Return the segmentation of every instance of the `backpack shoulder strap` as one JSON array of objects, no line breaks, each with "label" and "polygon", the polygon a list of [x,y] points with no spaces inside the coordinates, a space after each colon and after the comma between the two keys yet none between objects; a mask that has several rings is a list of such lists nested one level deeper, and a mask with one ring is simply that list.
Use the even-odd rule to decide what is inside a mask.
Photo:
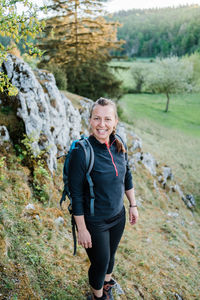
[{"label": "backpack shoulder strap", "polygon": [[93,217],[94,215],[94,201],[95,199],[93,187],[94,185],[90,175],[90,173],[93,167],[94,163],[94,152],[92,147],[88,139],[83,139],[78,142],[82,147],[85,153],[86,163],[86,178],[88,182],[90,191],[90,213]]}]

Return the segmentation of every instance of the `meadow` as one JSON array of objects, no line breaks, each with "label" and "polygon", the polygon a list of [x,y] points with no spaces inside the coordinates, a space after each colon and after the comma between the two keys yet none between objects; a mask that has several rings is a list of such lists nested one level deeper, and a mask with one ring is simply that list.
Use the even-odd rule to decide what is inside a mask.
[{"label": "meadow", "polygon": [[[143,140],[143,150],[152,154],[157,160],[170,166],[174,175],[177,180],[185,189],[189,193],[194,194],[198,203],[200,200],[200,159],[199,161],[200,147],[200,93],[195,93],[175,94],[170,96],[169,112],[165,113],[166,97],[164,94],[146,94],[126,94],[119,100],[119,110],[121,119],[130,124],[134,131]],[[121,66],[127,69],[119,69],[115,70],[115,75],[123,81],[123,87],[130,89],[134,87],[134,81],[131,75],[130,69],[134,62],[116,62],[112,62],[113,66]],[[139,60],[143,63],[152,64],[151,60]]]}]

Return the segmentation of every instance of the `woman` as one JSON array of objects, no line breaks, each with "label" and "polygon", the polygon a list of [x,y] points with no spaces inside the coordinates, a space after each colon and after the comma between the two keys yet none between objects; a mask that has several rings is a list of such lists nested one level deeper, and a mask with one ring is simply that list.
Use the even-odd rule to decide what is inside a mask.
[{"label": "woman", "polygon": [[92,294],[87,299],[89,300],[102,299],[113,299],[111,290],[115,283],[111,276],[113,271],[115,254],[125,227],[125,209],[123,203],[124,191],[130,203],[129,212],[129,220],[131,225],[135,224],[138,218],[138,214],[132,181],[132,176],[126,160],[125,149],[123,145],[115,136],[115,132],[118,121],[116,106],[114,102],[104,98],[100,98],[94,104],[91,110],[90,120],[91,134],[89,139],[94,151],[94,165],[90,174],[94,185],[95,202],[94,207],[95,212],[93,217],[90,214],[90,200],[89,187],[86,180],[85,175],[86,170],[84,153],[81,147],[77,147],[73,152],[70,164],[69,185],[72,198],[72,204],[73,212],[78,231],[78,243],[85,248],[91,264],[88,273]]}]

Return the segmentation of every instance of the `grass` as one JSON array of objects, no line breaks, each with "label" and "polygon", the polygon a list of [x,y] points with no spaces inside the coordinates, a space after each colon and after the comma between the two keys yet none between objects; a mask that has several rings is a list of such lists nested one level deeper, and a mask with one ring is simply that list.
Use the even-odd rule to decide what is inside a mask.
[{"label": "grass", "polygon": [[128,94],[123,96],[120,102],[124,110],[124,115],[126,116],[126,120],[133,120],[133,122],[136,126],[137,121],[143,119],[147,120],[152,121],[159,126],[162,126],[174,130],[178,130],[184,133],[194,137],[200,137],[200,98],[200,94],[198,93],[196,94],[187,94],[171,95],[170,99],[169,110],[166,114],[165,110],[166,100],[166,95],[134,94]]},{"label": "grass", "polygon": [[162,95],[134,94],[128,94],[121,99],[120,104],[124,111],[123,114],[123,118],[131,124],[131,129],[143,140],[143,151],[149,152],[155,157],[158,162],[165,164],[171,167],[176,180],[184,189],[186,194],[190,193],[194,195],[198,203],[200,203],[200,181],[199,177],[200,163],[199,157],[200,141],[200,121],[199,116],[200,108],[200,104],[199,100],[200,94],[190,94],[172,96],[170,110],[167,114],[163,111],[165,98],[164,100]]},{"label": "grass", "polygon": [[118,79],[123,81],[123,82],[122,86],[127,89],[133,89],[133,88],[135,85],[134,80],[131,74],[131,67],[133,67],[135,63],[135,62],[139,62],[147,64],[152,64],[151,60],[149,59],[136,59],[138,60],[130,61],[114,61],[110,62],[111,69],[113,69],[113,72]]},{"label": "grass", "polygon": [[[64,211],[59,210],[57,206],[61,195],[62,185],[62,164],[60,162],[53,180],[41,177],[41,181],[49,186],[52,200],[45,204],[35,198],[30,179],[30,172],[27,168],[20,165],[19,161],[13,153],[6,156],[1,161],[0,169],[4,187],[1,191],[0,204],[0,253],[1,257],[0,268],[1,272],[0,279],[0,288],[2,296],[20,300],[30,299],[43,300],[84,300],[89,289],[87,279],[87,271],[89,264],[84,250],[79,245],[77,257],[73,257],[73,247],[70,220],[66,204],[64,204]],[[137,171],[133,174],[137,198],[142,203],[139,208],[140,218],[139,223],[132,228],[128,223],[117,253],[114,274],[115,279],[119,282],[125,294],[118,296],[114,290],[115,300],[162,299],[176,299],[175,293],[181,295],[185,300],[198,299],[198,283],[200,279],[198,271],[199,266],[198,257],[199,240],[198,233],[200,224],[199,223],[198,214],[187,209],[177,193],[168,193],[160,187],[157,191],[152,188],[154,179],[142,165],[137,165]],[[64,226],[57,227],[54,221],[58,216],[63,216]],[[33,203],[36,209],[28,214],[25,208],[28,203]],[[177,212],[177,217],[168,216],[168,212]],[[39,219],[34,217],[38,215]]]}]

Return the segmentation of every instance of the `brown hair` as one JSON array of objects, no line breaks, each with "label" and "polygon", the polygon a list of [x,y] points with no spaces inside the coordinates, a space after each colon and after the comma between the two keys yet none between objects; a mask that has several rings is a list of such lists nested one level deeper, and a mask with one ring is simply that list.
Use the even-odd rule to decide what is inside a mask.
[{"label": "brown hair", "polygon": [[[115,117],[118,121],[118,117],[117,110],[115,102],[109,99],[108,99],[102,97],[98,99],[97,99],[92,106],[90,113],[90,117],[91,119],[94,108],[98,105],[104,106],[111,105],[113,108],[115,113]],[[122,152],[125,153],[126,151],[124,146],[123,143],[116,138],[116,144],[117,150],[118,152]],[[112,134],[115,135],[116,133],[116,128],[113,128],[113,130]]]}]

